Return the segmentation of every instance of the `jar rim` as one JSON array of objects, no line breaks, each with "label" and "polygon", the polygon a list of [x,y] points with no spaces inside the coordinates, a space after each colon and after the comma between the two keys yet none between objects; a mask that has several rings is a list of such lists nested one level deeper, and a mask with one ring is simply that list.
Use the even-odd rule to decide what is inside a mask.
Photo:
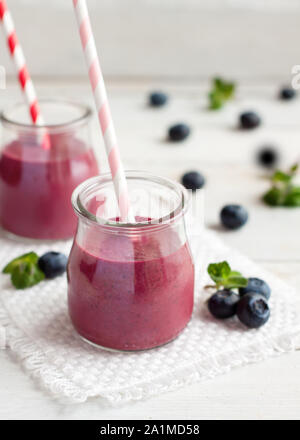
[{"label": "jar rim", "polygon": [[190,199],[188,191],[179,183],[167,178],[144,171],[138,170],[125,170],[127,180],[151,181],[162,185],[176,191],[180,196],[180,200],[176,208],[166,215],[151,221],[141,221],[134,223],[124,222],[99,218],[86,209],[81,199],[82,194],[93,188],[98,188],[102,185],[109,183],[113,184],[112,178],[110,172],[102,173],[98,176],[90,178],[77,186],[72,195],[72,205],[76,214],[80,217],[111,232],[121,231],[127,233],[135,233],[141,231],[157,230],[173,224],[178,219],[185,215],[188,208]]},{"label": "jar rim", "polygon": [[64,105],[75,108],[79,109],[81,111],[81,115],[73,118],[68,119],[64,122],[60,123],[49,124],[45,124],[33,125],[30,121],[30,123],[21,122],[9,116],[9,112],[16,110],[22,107],[26,108],[26,103],[20,101],[1,111],[0,116],[1,123],[6,126],[10,126],[22,128],[24,130],[28,130],[32,131],[33,126],[35,130],[46,130],[51,132],[79,125],[90,119],[93,113],[91,107],[73,100],[56,98],[43,98],[38,100],[40,104],[53,104]]}]

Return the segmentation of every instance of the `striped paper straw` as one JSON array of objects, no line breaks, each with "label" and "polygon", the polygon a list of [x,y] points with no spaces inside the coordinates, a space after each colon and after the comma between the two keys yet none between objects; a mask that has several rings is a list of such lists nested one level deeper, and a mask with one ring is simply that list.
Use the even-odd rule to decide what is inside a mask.
[{"label": "striped paper straw", "polygon": [[122,221],[129,221],[134,223],[134,217],[130,211],[129,202],[128,189],[125,174],[121,160],[118,144],[112,119],[104,81],[102,74],[98,56],[87,7],[85,0],[73,0],[81,41],[85,57],[96,106],[98,116],[103,136],[116,195]]},{"label": "striped paper straw", "polygon": [[[17,37],[15,28],[12,17],[5,0],[0,0],[0,21],[2,21],[5,34],[7,38],[7,44],[11,55],[14,61],[17,71],[19,82],[23,91],[27,102],[29,106],[29,110],[32,122],[36,125],[45,125],[44,120],[40,112],[40,111],[34,86],[29,74],[26,64],[24,54]],[[48,133],[44,132],[42,135],[42,146],[47,149],[50,147],[50,139]]]}]

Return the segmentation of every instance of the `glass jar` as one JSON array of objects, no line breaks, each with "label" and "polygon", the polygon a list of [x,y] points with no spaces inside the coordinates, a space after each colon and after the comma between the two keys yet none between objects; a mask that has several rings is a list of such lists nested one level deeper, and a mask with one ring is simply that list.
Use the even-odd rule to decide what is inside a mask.
[{"label": "glass jar", "polygon": [[[20,236],[38,239],[64,239],[72,237],[76,231],[77,219],[71,206],[71,195],[75,188],[86,179],[98,174],[98,166],[93,151],[90,138],[90,125],[91,109],[83,105],[70,102],[52,100],[41,100],[40,105],[42,114],[47,124],[43,126],[34,126],[29,120],[28,107],[24,104],[20,104],[2,112],[1,116],[2,128],[2,139],[0,155],[0,225],[9,232]],[[46,135],[49,143],[46,149],[44,141]]]},{"label": "glass jar", "polygon": [[126,173],[129,188],[130,204],[137,223],[129,224],[119,222],[119,212],[110,174],[104,174],[82,183],[73,193],[72,204],[79,219],[77,231],[69,258],[68,271],[68,297],[69,313],[74,327],[83,339],[103,348],[125,351],[144,350],[162,345],[174,339],[184,329],[191,317],[193,306],[194,280],[194,266],[187,238],[185,224],[185,216],[188,206],[188,193],[181,185],[170,180],[143,172],[131,171]]}]

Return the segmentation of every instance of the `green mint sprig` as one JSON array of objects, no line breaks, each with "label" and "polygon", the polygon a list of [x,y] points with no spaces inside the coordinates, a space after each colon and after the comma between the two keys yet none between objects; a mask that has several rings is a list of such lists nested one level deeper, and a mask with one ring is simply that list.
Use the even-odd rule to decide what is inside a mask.
[{"label": "green mint sprig", "polygon": [[209,108],[212,110],[217,110],[223,107],[226,101],[230,100],[234,95],[235,89],[236,87],[234,82],[228,82],[219,77],[213,79],[211,89],[208,96],[209,100]]},{"label": "green mint sprig", "polygon": [[2,272],[5,274],[10,274],[12,284],[18,289],[24,289],[32,286],[37,284],[45,278],[45,274],[39,269],[38,265],[38,261],[39,257],[35,252],[30,252],[14,259],[9,263],[5,266]]},{"label": "green mint sprig", "polygon": [[293,180],[298,170],[298,164],[294,164],[286,173],[280,170],[275,171],[271,178],[271,188],[263,196],[263,200],[267,205],[271,206],[300,207],[300,186],[294,185]]},{"label": "green mint sprig", "polygon": [[248,283],[248,279],[243,277],[241,273],[237,271],[232,271],[230,266],[227,261],[225,261],[218,263],[210,263],[207,269],[208,273],[213,281],[214,281],[215,285],[211,286],[205,286],[208,287],[213,287],[219,290],[220,288],[233,289],[242,287],[246,287]]}]

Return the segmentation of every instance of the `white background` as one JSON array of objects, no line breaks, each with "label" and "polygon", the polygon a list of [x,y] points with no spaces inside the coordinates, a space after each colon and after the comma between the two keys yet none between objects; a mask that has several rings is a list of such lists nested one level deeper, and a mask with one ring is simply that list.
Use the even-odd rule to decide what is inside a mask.
[{"label": "white background", "polygon": [[[295,0],[125,0],[88,0],[92,21],[101,58],[102,67],[106,77],[142,77],[203,78],[218,73],[239,78],[279,78],[285,81],[290,78],[291,66],[300,63],[299,47],[300,43],[300,2]],[[64,75],[81,76],[86,73],[73,11],[72,0],[53,0],[49,2],[37,0],[8,0],[27,59],[30,72],[34,76],[57,76]],[[0,64],[4,65],[11,74],[12,70],[2,38],[0,44]]]}]

